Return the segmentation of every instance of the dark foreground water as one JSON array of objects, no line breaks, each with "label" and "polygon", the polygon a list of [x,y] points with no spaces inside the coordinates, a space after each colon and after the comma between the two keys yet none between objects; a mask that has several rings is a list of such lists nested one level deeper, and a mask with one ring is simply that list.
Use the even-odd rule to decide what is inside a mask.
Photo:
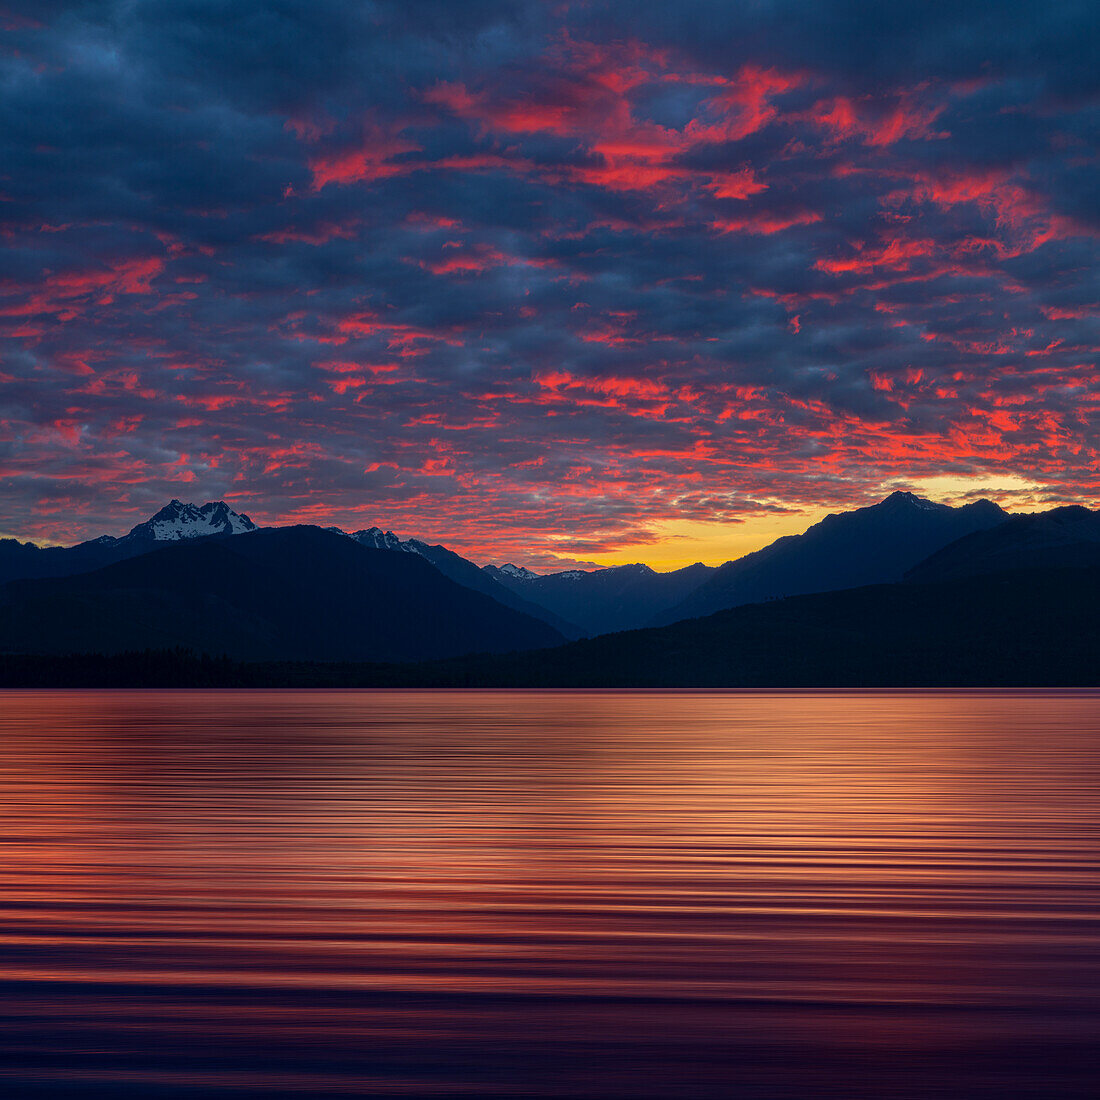
[{"label": "dark foreground water", "polygon": [[1094,1097],[1100,1093],[1094,1051],[1100,1037],[1100,695],[1065,694],[222,693],[0,693],[0,1093],[14,1097],[317,1096],[951,1098]]}]

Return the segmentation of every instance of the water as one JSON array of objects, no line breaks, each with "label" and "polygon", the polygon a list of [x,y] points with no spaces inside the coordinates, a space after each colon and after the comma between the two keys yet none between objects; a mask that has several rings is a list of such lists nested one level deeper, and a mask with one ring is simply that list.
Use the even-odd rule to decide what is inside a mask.
[{"label": "water", "polygon": [[1097,1095],[1093,1050],[1100,1035],[1100,695],[1063,693],[973,694],[327,693],[0,693],[0,1091],[19,1097],[331,1096],[1043,1098]]}]

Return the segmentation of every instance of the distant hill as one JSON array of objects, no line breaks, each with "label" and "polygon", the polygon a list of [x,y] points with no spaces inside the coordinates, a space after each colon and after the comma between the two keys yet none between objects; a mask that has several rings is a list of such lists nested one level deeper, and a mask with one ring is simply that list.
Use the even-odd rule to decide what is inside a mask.
[{"label": "distant hill", "polygon": [[1100,566],[1100,514],[1079,506],[1067,506],[1036,514],[1012,515],[994,527],[967,535],[951,543],[911,569],[906,575],[907,580],[918,582],[946,581],[1010,570]]},{"label": "distant hill", "polygon": [[659,573],[645,565],[636,564],[593,570],[570,570],[542,576],[510,564],[501,567],[485,566],[483,571],[498,583],[561,618],[577,625],[590,635],[637,628],[645,624],[662,611],[677,604],[701,584],[715,571],[699,563],[673,572]]},{"label": "distant hill", "polygon": [[705,618],[574,642],[554,649],[499,658],[469,659],[370,674],[374,682],[429,686],[600,687],[700,687],[1100,685],[1100,568],[1018,571],[945,583],[878,585],[737,607]]},{"label": "distant hill", "polygon": [[288,527],[213,538],[189,539],[91,572],[69,577],[11,582],[0,589],[0,650],[34,653],[108,652],[180,646],[244,659],[410,661],[474,652],[500,652],[558,644],[564,637],[552,627],[449,580],[420,556],[368,549],[342,535],[311,527]]},{"label": "distant hill", "polygon": [[875,505],[826,517],[802,534],[781,538],[764,549],[718,567],[706,580],[680,602],[653,617],[653,626],[708,615],[724,609],[788,596],[900,581],[905,572],[945,545],[972,532],[994,526],[1006,519],[1006,512],[986,499],[957,508],[931,502],[910,493],[896,492]]}]

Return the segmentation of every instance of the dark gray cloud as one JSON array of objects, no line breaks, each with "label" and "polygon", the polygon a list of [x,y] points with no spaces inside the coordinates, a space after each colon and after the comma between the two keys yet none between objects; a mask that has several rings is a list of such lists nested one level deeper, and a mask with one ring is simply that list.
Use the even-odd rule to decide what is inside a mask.
[{"label": "dark gray cloud", "polygon": [[379,523],[459,543],[472,526],[487,544],[548,548],[550,535],[574,537],[577,547],[646,544],[658,524],[860,500],[896,478],[1018,476],[1061,496],[1096,499],[1097,124],[1096,6],[1087,4],[588,4],[210,0],[49,3],[0,3],[0,459],[3,532],[74,537],[115,529],[169,495],[228,496],[263,517]]}]

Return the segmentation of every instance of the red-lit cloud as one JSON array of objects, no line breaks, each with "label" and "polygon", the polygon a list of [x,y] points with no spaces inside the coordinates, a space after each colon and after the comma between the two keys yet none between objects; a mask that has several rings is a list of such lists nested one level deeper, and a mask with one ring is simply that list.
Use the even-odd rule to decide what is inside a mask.
[{"label": "red-lit cloud", "polygon": [[436,24],[393,6],[327,0],[308,21],[316,40],[294,43],[258,0],[238,0],[233,9],[252,30],[248,50],[219,51],[219,22],[201,6],[169,6],[138,35],[135,21],[44,13],[7,31],[14,47],[0,55],[0,226],[5,260],[0,278],[0,533],[68,539],[117,531],[172,496],[225,497],[262,520],[389,526],[467,551],[529,560],[651,547],[678,523],[723,522],[749,529],[760,515],[864,503],[898,481],[1016,479],[1052,500],[1100,498],[1096,162],[1091,144],[1094,18],[1058,4],[1044,36],[1023,36],[1036,19],[981,20],[962,4],[950,30],[903,5],[854,7],[851,21],[806,0],[755,7],[724,3],[679,15],[666,5],[452,5]]}]

